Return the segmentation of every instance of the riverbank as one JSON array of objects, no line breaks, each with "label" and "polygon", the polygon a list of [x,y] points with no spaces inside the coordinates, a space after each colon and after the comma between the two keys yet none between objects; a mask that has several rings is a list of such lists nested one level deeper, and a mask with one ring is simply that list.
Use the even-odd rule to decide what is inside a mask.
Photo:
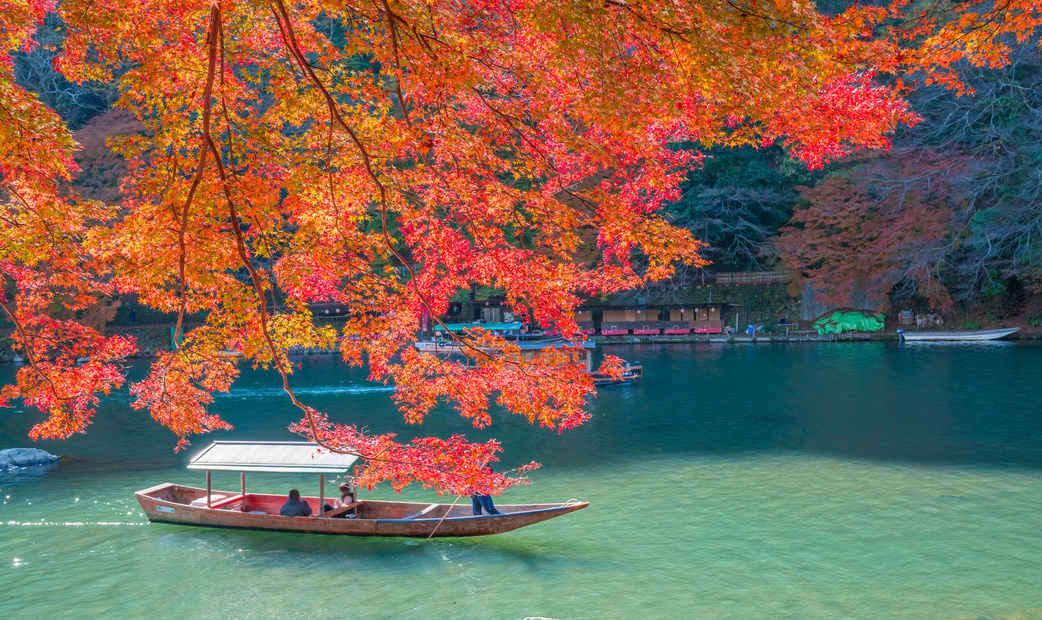
[{"label": "riverbank", "polygon": [[[769,333],[752,335],[742,334],[729,335],[721,334],[659,335],[655,336],[593,336],[590,340],[603,345],[634,344],[706,343],[721,344],[759,344],[801,342],[857,342],[880,341],[899,341],[897,333],[884,332],[878,333],[848,332],[836,335],[819,335],[815,332],[798,332],[787,334],[773,334]],[[1021,331],[1006,337],[1002,340],[1042,340],[1042,333]]]},{"label": "riverbank", "polygon": [[[731,334],[708,334],[625,336],[591,336],[590,340],[600,345],[669,344],[702,343],[717,344],[821,343],[898,341],[897,333],[890,332],[872,333],[850,332],[837,335],[819,335],[814,331],[795,331],[789,333]],[[125,327],[107,330],[108,335],[119,334],[136,338],[139,346],[135,358],[155,358],[160,351],[170,351],[169,326],[143,326],[139,327]],[[1003,339],[1009,341],[1029,341],[1042,340],[1042,331],[1030,331],[1023,328],[1018,332]],[[330,355],[335,354],[337,350],[297,348],[289,353],[295,356]],[[11,347],[9,338],[0,352],[0,363],[20,361]]]}]

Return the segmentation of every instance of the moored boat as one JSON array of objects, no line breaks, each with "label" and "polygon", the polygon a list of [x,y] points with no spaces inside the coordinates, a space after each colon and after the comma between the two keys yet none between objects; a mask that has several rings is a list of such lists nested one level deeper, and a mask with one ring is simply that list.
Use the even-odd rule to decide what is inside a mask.
[{"label": "moored boat", "polygon": [[[621,378],[614,378],[607,374],[595,371],[593,364],[593,352],[596,348],[596,344],[590,341],[583,341],[579,346],[585,359],[585,371],[592,379],[595,386],[603,386],[633,383],[642,376],[642,365],[638,362],[626,362]],[[549,348],[558,348],[575,347],[576,344],[562,337],[545,337],[533,339],[521,339],[514,343],[520,350],[522,355],[528,359],[533,359],[543,351]],[[438,339],[431,341],[425,341],[421,340],[414,343],[415,348],[421,352],[442,355],[466,355],[469,351],[461,344],[453,340],[445,339]]]},{"label": "moored boat", "polygon": [[1021,329],[1018,327],[1004,329],[948,332],[934,331],[918,331],[912,332],[899,329],[897,331],[899,338],[904,341],[982,341],[999,339],[1010,335]]},{"label": "moored boat", "polygon": [[[201,488],[165,483],[134,493],[150,522],[199,526],[365,536],[448,537],[498,534],[557,517],[587,507],[589,502],[570,501],[565,503],[496,505],[501,514],[474,516],[469,503],[451,504],[364,500],[329,510],[321,510],[327,503],[324,496],[325,475],[346,473],[358,457],[331,453],[311,442],[243,442],[219,441],[212,444],[192,460],[187,468],[206,470],[207,488]],[[246,493],[244,472],[318,473],[320,477],[318,497],[300,497],[311,506],[314,517],[282,517],[278,511],[287,498],[283,495]],[[217,470],[240,471],[240,492],[211,490],[211,472]]]},{"label": "moored boat", "polygon": [[599,387],[611,385],[623,385],[633,383],[642,376],[642,366],[640,362],[626,362],[622,373],[619,378],[615,378],[606,373],[593,372],[589,373],[593,381],[594,385]]}]

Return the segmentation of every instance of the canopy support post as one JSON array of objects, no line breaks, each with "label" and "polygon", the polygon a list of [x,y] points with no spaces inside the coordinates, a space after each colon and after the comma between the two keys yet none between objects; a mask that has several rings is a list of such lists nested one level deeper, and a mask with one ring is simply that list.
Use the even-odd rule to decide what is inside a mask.
[{"label": "canopy support post", "polygon": [[324,474],[319,473],[320,482],[319,505],[318,512],[319,518],[323,516],[325,511],[324,510],[325,505],[324,498]]},{"label": "canopy support post", "polygon": [[206,504],[207,508],[211,508],[211,471],[206,469]]}]

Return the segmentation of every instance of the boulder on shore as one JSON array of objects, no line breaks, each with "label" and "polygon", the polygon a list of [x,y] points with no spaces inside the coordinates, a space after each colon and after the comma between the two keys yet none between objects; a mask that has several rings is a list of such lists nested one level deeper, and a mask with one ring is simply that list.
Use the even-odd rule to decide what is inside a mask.
[{"label": "boulder on shore", "polygon": [[58,462],[59,458],[43,450],[32,448],[13,448],[9,449],[0,450],[0,470],[22,467],[51,464]]}]

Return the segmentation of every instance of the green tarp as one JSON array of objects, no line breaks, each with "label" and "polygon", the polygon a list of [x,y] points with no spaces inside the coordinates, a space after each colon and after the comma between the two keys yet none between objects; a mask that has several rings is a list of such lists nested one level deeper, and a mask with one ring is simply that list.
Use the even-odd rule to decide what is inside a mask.
[{"label": "green tarp", "polygon": [[844,312],[836,311],[820,318],[813,324],[820,335],[833,334],[839,334],[845,331],[880,331],[884,329],[885,314],[860,311]]}]

